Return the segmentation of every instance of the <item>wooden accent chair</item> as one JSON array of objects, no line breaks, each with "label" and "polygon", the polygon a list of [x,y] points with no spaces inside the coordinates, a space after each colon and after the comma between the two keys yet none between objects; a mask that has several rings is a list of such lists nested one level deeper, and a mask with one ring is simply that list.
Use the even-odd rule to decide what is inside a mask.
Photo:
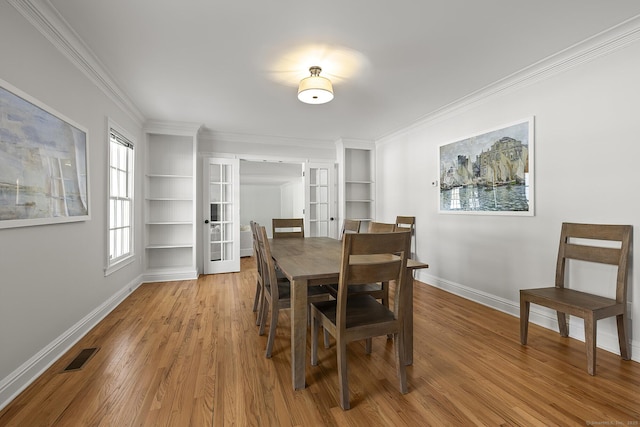
[{"label": "wooden accent chair", "polygon": [[273,218],[272,221],[272,226],[273,238],[304,238],[304,218]]},{"label": "wooden accent chair", "polygon": [[369,225],[367,232],[370,233],[384,233],[391,232],[395,231],[395,224],[387,223],[375,222],[371,221]]},{"label": "wooden accent chair", "polygon": [[[268,238],[265,227],[261,225],[258,229],[258,243],[261,254],[261,259],[264,276],[263,291],[264,298],[260,316],[260,322],[259,335],[263,335],[269,309],[270,307],[271,314],[267,344],[265,354],[266,358],[271,358],[279,312],[282,309],[287,309],[291,307],[291,288],[289,280],[279,280],[276,272],[275,263],[271,254]],[[310,286],[308,289],[308,302],[330,300],[331,296],[323,286]]]},{"label": "wooden accent chair", "polygon": [[348,219],[344,219],[342,229],[340,234],[341,238],[346,233],[358,233],[360,229],[361,220]]},{"label": "wooden accent chair", "polygon": [[[358,234],[346,234],[343,240],[342,257],[337,300],[315,302],[311,303],[312,325],[311,364],[317,365],[318,330],[321,326],[336,339],[339,384],[340,406],[345,410],[350,408],[347,372],[347,343],[358,340],[367,340],[367,354],[371,351],[371,337],[387,335],[392,334],[394,342],[397,374],[401,393],[407,393],[407,384],[402,331],[406,300],[404,293],[407,260],[410,247],[410,235],[406,233],[362,233]],[[388,282],[395,279],[397,285],[393,312],[370,295],[349,296],[347,290],[350,285],[375,282]]]},{"label": "wooden accent chair", "polygon": [[[629,360],[628,339],[626,330],[627,314],[627,276],[629,253],[632,236],[632,225],[610,225],[563,223],[562,227],[556,268],[555,287],[520,290],[520,334],[522,346],[527,344],[530,303],[541,305],[557,311],[560,336],[567,337],[569,333],[566,314],[584,318],[587,370],[589,374],[596,375],[596,347],[597,321],[603,318],[616,316],[621,357],[625,360]],[[578,260],[612,265],[617,266],[617,275],[615,291],[615,299],[608,298],[565,287],[565,271],[569,264],[566,260]],[[619,242],[620,248],[602,245],[602,241]],[[594,245],[596,240],[601,241],[599,246]]]}]

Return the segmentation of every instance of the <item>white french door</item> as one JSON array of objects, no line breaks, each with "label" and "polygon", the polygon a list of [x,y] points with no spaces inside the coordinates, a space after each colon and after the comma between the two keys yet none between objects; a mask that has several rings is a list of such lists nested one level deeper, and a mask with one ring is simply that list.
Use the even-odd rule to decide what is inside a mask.
[{"label": "white french door", "polygon": [[304,176],[305,178],[305,235],[312,237],[330,237],[337,238],[338,233],[335,219],[336,215],[335,187],[336,177],[336,168],[334,163],[306,163]]},{"label": "white french door", "polygon": [[204,273],[208,274],[232,272],[240,271],[240,230],[239,207],[239,160],[224,158],[205,158],[203,172],[203,189],[204,225],[203,229],[204,255]]}]

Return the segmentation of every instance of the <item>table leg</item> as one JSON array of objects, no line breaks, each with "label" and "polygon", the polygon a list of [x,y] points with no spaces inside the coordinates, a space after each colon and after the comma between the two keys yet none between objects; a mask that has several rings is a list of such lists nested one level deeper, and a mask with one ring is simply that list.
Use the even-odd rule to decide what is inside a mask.
[{"label": "table leg", "polygon": [[293,386],[294,390],[300,390],[305,388],[305,370],[306,362],[305,358],[308,309],[307,295],[308,291],[308,280],[294,280],[291,285],[291,354],[292,376]]},{"label": "table leg", "polygon": [[413,274],[413,270],[408,270],[406,277],[407,282],[406,284],[405,297],[407,298],[406,303],[407,308],[404,319],[404,347],[405,365],[412,365],[413,361],[413,287],[414,283]]}]

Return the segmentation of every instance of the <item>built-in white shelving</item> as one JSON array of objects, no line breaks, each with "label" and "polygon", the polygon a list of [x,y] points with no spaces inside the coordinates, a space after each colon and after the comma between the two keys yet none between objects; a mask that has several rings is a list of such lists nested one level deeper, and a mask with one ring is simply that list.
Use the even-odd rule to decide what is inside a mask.
[{"label": "built-in white shelving", "polygon": [[340,219],[354,219],[362,221],[362,227],[367,227],[367,223],[375,219],[375,146],[373,142],[356,140],[340,140],[337,144],[337,154],[339,166],[340,198]]},{"label": "built-in white shelving", "polygon": [[155,122],[146,127],[147,140],[145,184],[145,281],[177,280],[197,278],[196,251],[196,168],[197,134],[199,126],[188,124],[159,123]]}]

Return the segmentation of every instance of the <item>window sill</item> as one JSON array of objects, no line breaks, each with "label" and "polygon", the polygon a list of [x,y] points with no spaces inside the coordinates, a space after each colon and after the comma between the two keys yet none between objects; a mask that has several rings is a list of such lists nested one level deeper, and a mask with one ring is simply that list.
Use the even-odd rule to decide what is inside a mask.
[{"label": "window sill", "polygon": [[104,275],[105,277],[123,268],[128,265],[132,264],[135,260],[135,255],[133,254],[128,257],[122,259],[111,265],[107,266],[104,270]]}]

